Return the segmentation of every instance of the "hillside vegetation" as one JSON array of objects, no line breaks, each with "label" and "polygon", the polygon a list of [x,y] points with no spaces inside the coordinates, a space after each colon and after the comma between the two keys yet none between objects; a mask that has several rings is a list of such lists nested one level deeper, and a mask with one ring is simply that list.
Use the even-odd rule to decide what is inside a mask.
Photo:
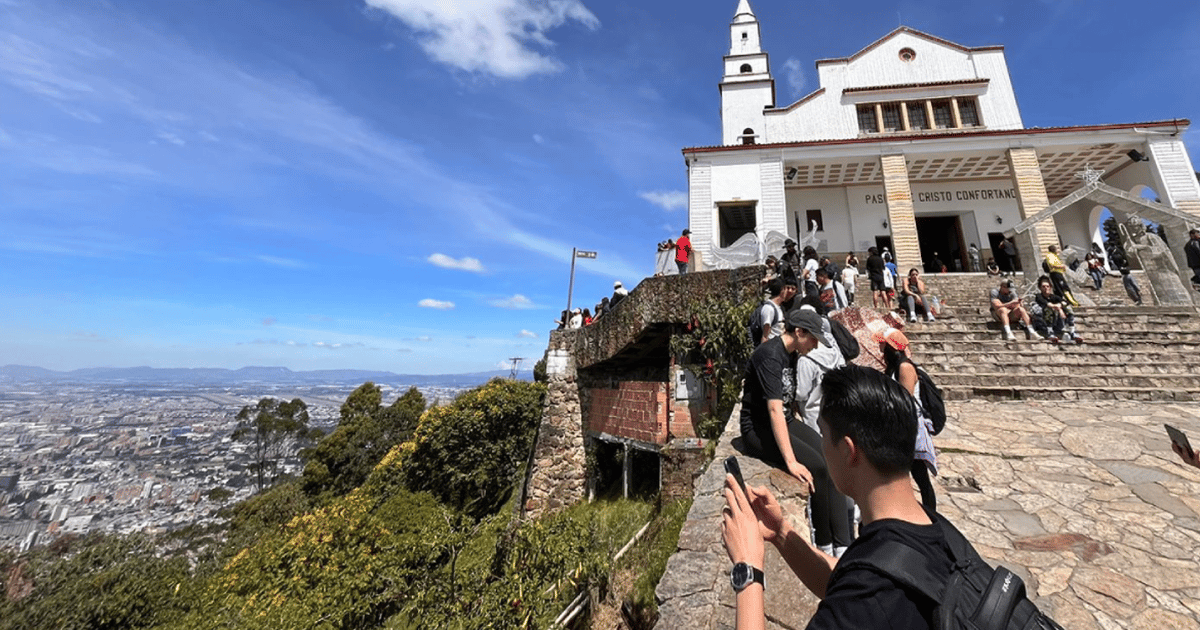
[{"label": "hillside vegetation", "polygon": [[[306,465],[302,477],[284,480],[227,510],[225,526],[209,530],[198,528],[156,538],[143,535],[67,537],[20,557],[0,554],[0,575],[4,596],[0,604],[0,630],[36,628],[88,629],[159,628],[177,630],[217,628],[544,628],[584,588],[604,598],[613,555],[653,514],[651,504],[632,502],[580,505],[538,521],[516,520],[513,495],[537,431],[545,388],[543,384],[497,379],[464,394],[449,405],[423,410],[426,402],[415,389],[384,407],[379,388],[368,382],[347,397],[337,428],[304,454]],[[641,607],[654,607],[642,583]]]}]

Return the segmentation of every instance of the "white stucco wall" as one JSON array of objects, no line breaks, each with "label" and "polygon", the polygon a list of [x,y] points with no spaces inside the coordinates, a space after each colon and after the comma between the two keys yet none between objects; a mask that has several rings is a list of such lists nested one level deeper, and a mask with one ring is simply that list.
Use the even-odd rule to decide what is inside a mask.
[{"label": "white stucco wall", "polygon": [[760,144],[771,141],[766,137],[763,116],[764,108],[772,103],[772,89],[769,81],[759,81],[740,83],[721,83],[721,95],[722,144],[727,145],[742,144],[740,137],[746,128],[753,129],[760,137],[755,141]]},{"label": "white stucco wall", "polygon": [[[858,103],[973,95],[978,98],[981,121],[986,129],[1019,129],[1023,127],[1003,52],[999,50],[964,51],[907,31],[901,31],[853,61],[821,62],[818,67],[819,83],[825,92],[794,108],[783,104],[779,109],[766,111],[766,132],[772,142],[853,138],[859,136],[856,107]],[[962,86],[911,88],[883,93],[842,93],[845,89],[977,79],[989,79],[985,86]],[[899,58],[899,50],[910,47],[917,54],[914,60],[906,62]]]}]

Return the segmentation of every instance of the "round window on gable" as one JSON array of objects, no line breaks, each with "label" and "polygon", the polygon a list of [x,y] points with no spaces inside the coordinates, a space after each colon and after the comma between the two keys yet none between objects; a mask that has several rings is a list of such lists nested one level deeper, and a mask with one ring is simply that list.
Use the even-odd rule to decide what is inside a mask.
[{"label": "round window on gable", "polygon": [[743,74],[752,73],[752,66],[749,64],[742,64],[740,67],[740,72]]},{"label": "round window on gable", "polygon": [[902,61],[909,62],[913,61],[916,57],[916,53],[913,49],[905,47],[899,51],[899,57]]}]

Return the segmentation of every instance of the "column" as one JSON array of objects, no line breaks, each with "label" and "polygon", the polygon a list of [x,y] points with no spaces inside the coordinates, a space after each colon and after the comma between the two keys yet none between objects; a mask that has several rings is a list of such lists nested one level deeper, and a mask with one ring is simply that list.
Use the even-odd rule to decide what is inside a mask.
[{"label": "column", "polygon": [[[1036,151],[1031,148],[1012,148],[1007,151],[1007,157],[1021,215],[1023,220],[1039,213],[1050,206]],[[1060,240],[1052,217],[1037,224],[1023,234],[1017,234],[1015,239],[1024,275],[1030,279],[1035,278],[1042,273],[1041,262],[1049,246],[1058,244]]]},{"label": "column", "polygon": [[889,223],[896,264],[903,277],[904,270],[914,267],[923,268],[922,260],[915,221],[914,209],[905,156],[902,154],[881,156],[881,162]]}]

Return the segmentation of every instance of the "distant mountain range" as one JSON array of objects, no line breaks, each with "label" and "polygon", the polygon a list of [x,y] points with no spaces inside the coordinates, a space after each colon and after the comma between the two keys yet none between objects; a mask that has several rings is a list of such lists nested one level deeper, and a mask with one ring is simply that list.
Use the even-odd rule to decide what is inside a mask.
[{"label": "distant mountain range", "polygon": [[[201,385],[212,385],[246,383],[295,384],[359,384],[370,381],[382,384],[468,387],[484,383],[495,377],[508,377],[511,371],[503,370],[462,374],[424,375],[399,374],[385,371],[355,370],[329,370],[293,371],[284,367],[245,367],[235,370],[220,368],[153,368],[149,367],[113,368],[87,368],[69,371],[56,371],[34,366],[7,365],[0,368],[0,383],[171,383]],[[523,380],[532,380],[532,369],[521,369],[517,376]]]}]

